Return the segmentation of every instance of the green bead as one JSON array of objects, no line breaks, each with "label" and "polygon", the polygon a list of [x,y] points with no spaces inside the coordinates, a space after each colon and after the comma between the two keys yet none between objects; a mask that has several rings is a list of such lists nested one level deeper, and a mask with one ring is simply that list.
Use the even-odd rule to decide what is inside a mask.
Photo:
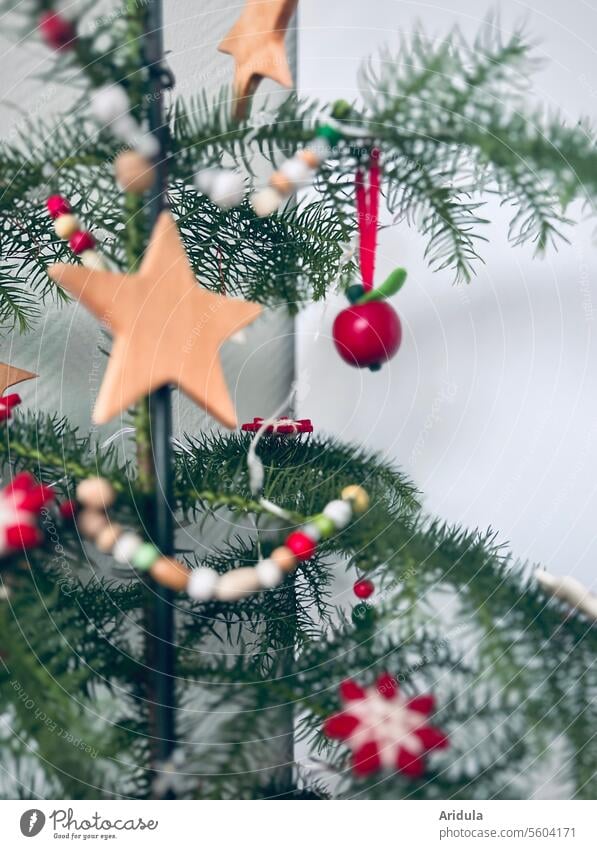
[{"label": "green bead", "polygon": [[334,534],[336,529],[333,521],[323,514],[321,514],[313,518],[311,523],[318,529],[323,540],[330,537]]},{"label": "green bead", "polygon": [[357,302],[364,294],[366,290],[362,284],[353,284],[348,286],[346,290],[346,295],[349,301],[353,304]]},{"label": "green bead", "polygon": [[336,146],[342,138],[342,134],[332,126],[328,125],[320,125],[316,131],[316,135],[320,137],[326,138],[329,143],[332,147]]},{"label": "green bead", "polygon": [[343,99],[338,99],[340,100],[335,101],[332,108],[332,113],[331,113],[333,117],[340,120],[348,118],[352,112],[352,108],[349,102]]},{"label": "green bead", "polygon": [[352,609],[352,620],[354,625],[358,628],[369,628],[374,624],[376,616],[375,610],[372,605],[365,603],[359,603]]},{"label": "green bead", "polygon": [[137,550],[133,556],[131,561],[133,566],[140,571],[145,571],[149,570],[160,556],[159,550],[151,543],[147,542],[142,544]]},{"label": "green bead", "polygon": [[368,366],[368,367],[371,372],[375,372],[380,371],[382,367],[382,363],[378,362],[380,363],[373,363]]}]

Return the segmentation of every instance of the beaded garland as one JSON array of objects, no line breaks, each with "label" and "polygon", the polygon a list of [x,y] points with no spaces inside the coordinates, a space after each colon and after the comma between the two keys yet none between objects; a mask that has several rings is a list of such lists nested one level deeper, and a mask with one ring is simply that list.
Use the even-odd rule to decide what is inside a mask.
[{"label": "beaded garland", "polygon": [[111,522],[107,513],[115,499],[115,491],[107,480],[97,477],[80,482],[77,488],[77,499],[83,508],[77,516],[77,525],[82,535],[95,543],[98,549],[104,553],[111,553],[119,564],[130,566],[140,572],[146,572],[157,582],[173,590],[184,591],[194,600],[204,602],[214,599],[228,602],[237,600],[253,592],[273,588],[281,583],[285,575],[294,571],[300,561],[307,560],[315,554],[318,542],[327,539],[348,525],[355,515],[366,512],[370,499],[362,487],[354,485],[342,489],[341,497],[328,503],[320,514],[313,517],[303,526],[289,534],[284,543],[272,551],[269,557],[261,559],[254,567],[242,567],[221,575],[207,566],[192,570],[176,559],[162,555],[156,547],[136,533]]},{"label": "beaded garland", "polygon": [[49,197],[46,202],[47,211],[54,222],[54,230],[60,239],[67,240],[70,248],[80,259],[83,266],[95,270],[104,270],[105,266],[100,254],[96,249],[96,243],[94,238],[88,231],[82,230],[79,220],[74,214],[69,201],[61,195],[56,194]]}]

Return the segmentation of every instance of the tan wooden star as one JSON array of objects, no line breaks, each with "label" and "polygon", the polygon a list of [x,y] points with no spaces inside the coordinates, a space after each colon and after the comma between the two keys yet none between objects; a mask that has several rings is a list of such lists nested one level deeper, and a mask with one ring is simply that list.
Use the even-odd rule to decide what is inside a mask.
[{"label": "tan wooden star", "polygon": [[9,387],[26,380],[32,379],[37,377],[37,374],[13,366],[5,363],[0,363],[0,395],[3,395]]},{"label": "tan wooden star", "polygon": [[249,100],[263,77],[269,78],[288,88],[294,86],[285,50],[285,37],[288,24],[297,6],[298,0],[246,0],[245,7],[238,20],[220,44],[218,49],[233,56],[235,60],[234,90],[236,98],[235,115],[239,118],[244,117],[248,108]]},{"label": "tan wooden star", "polygon": [[191,268],[175,223],[169,212],[162,212],[156,224],[138,273],[128,274],[89,270],[81,266],[58,264],[49,269],[50,276],[80,301],[113,332],[114,340],[111,354],[92,417],[96,423],[104,423],[159,387],[171,383],[176,384],[211,415],[229,428],[237,425],[235,412],[225,381],[219,354],[220,345],[240,329],[254,321],[261,311],[261,306],[243,300],[214,294],[199,286]]}]

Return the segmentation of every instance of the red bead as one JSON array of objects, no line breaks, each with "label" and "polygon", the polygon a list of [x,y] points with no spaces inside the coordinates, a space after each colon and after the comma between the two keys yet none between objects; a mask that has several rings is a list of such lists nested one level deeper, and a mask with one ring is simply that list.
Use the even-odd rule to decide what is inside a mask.
[{"label": "red bead", "polygon": [[373,301],[359,305],[352,305],[338,314],[333,324],[333,337],[336,348],[343,360],[353,366],[361,368],[378,365],[390,359],[399,350],[402,334],[401,324],[397,314],[390,304],[384,301]]},{"label": "red bead", "polygon": [[74,253],[79,254],[87,250],[91,250],[95,248],[95,241],[89,232],[77,231],[71,237],[69,241],[69,246]]},{"label": "red bead", "polygon": [[69,521],[74,519],[77,511],[78,506],[76,500],[68,500],[63,502],[58,505],[58,509],[61,516],[65,521]]},{"label": "red bead", "polygon": [[353,590],[356,596],[361,599],[366,599],[370,597],[373,593],[375,588],[373,582],[367,579],[362,579],[355,582],[353,586]]},{"label": "red bead", "polygon": [[286,540],[285,544],[295,555],[300,560],[305,560],[311,558],[314,554],[316,550],[316,544],[311,538],[301,531],[297,531],[290,534]]},{"label": "red bead", "polygon": [[47,199],[46,204],[49,213],[52,219],[56,219],[65,214],[69,214],[72,210],[68,200],[60,195],[52,195]]},{"label": "red bead", "polygon": [[39,21],[39,27],[43,37],[47,44],[54,49],[61,50],[65,49],[71,46],[76,36],[76,33],[72,23],[57,13],[48,11],[41,15]]}]

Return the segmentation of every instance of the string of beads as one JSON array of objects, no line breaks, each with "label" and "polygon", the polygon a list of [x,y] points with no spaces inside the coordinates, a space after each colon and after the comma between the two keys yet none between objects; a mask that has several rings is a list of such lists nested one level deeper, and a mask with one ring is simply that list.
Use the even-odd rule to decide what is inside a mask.
[{"label": "string of beads", "polygon": [[187,593],[193,600],[205,602],[214,599],[226,602],[235,601],[254,592],[278,586],[287,574],[292,573],[301,561],[307,560],[314,556],[319,542],[328,539],[348,525],[356,515],[364,513],[369,505],[369,496],[363,488],[357,485],[346,486],[341,493],[341,497],[328,503],[320,514],[315,515],[304,525],[287,536],[284,543],[272,551],[269,557],[261,559],[255,566],[238,568],[221,575],[209,566],[191,569],[177,559],[162,555],[156,547],[138,534],[110,520],[108,511],[115,501],[116,494],[108,480],[96,477],[84,480],[77,486],[77,499],[83,508],[76,519],[80,534],[93,542],[101,552],[112,555],[118,563],[149,574],[155,581],[170,589]]}]

